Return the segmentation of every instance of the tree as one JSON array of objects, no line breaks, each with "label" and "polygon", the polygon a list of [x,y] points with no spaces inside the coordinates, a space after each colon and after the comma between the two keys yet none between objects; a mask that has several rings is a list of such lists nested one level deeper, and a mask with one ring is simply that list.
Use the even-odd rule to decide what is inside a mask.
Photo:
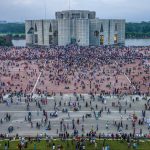
[{"label": "tree", "polygon": [[0,37],[0,46],[13,46],[12,42],[10,37],[6,36],[7,37]]}]

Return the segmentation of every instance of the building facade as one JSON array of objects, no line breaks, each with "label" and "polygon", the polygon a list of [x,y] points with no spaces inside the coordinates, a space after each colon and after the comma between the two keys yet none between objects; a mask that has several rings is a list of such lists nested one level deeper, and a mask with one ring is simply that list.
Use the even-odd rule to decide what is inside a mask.
[{"label": "building facade", "polygon": [[77,44],[80,46],[91,46],[110,45],[119,44],[124,45],[125,43],[125,20],[113,19],[100,19],[96,18],[96,14],[94,11],[76,10],[68,10],[70,11],[66,11],[56,12],[55,17],[56,15],[56,19],[48,20],[27,20],[25,24],[26,36],[26,44],[29,45],[41,45],[48,46],[53,44],[54,45],[65,46],[69,44]]}]

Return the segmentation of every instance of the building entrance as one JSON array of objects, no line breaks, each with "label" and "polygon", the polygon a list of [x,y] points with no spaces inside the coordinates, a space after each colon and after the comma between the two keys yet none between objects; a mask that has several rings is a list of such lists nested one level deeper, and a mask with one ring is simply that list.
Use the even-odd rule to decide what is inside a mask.
[{"label": "building entrance", "polygon": [[116,33],[114,36],[114,44],[118,44],[118,35]]},{"label": "building entrance", "polygon": [[104,45],[104,35],[100,35],[100,45]]},{"label": "building entrance", "polygon": [[71,38],[71,44],[76,44],[76,39],[75,38]]}]

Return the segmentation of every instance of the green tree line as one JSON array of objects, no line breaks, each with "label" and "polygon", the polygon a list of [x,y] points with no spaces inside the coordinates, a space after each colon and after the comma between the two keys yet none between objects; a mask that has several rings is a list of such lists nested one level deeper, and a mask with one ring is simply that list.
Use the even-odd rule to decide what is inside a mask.
[{"label": "green tree line", "polygon": [[25,24],[23,23],[5,23],[3,24],[4,23],[0,24],[0,34],[25,34]]},{"label": "green tree line", "polygon": [[[150,22],[142,22],[140,23],[126,23],[126,38],[150,38]],[[25,24],[23,23],[6,23],[4,24],[0,24],[0,32],[1,36],[3,34],[7,35],[6,34],[16,35],[14,36],[21,34],[25,35]]]},{"label": "green tree line", "polygon": [[126,23],[126,38],[150,38],[150,22],[142,22],[140,23]]},{"label": "green tree line", "polygon": [[12,38],[5,36],[7,37],[1,37],[0,35],[0,46],[12,46],[13,45],[11,39]]}]

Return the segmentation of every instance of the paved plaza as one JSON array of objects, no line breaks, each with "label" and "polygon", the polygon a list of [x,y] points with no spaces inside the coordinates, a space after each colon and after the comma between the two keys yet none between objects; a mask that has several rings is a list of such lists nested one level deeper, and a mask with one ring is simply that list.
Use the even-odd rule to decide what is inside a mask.
[{"label": "paved plaza", "polygon": [[[0,123],[0,133],[7,133],[10,135],[14,135],[18,133],[21,135],[26,135],[35,136],[38,134],[45,133],[52,136],[57,136],[65,130],[66,130],[71,134],[73,133],[72,124],[73,119],[75,123],[75,127],[78,131],[80,135],[87,133],[92,129],[102,134],[119,133],[125,132],[128,133],[134,133],[134,128],[132,127],[133,119],[133,114],[135,114],[138,118],[135,124],[135,130],[136,134],[140,134],[140,128],[143,134],[148,134],[149,132],[148,128],[150,121],[150,111],[146,111],[146,113],[143,125],[138,125],[138,120],[142,120],[142,110],[145,110],[145,105],[150,97],[147,97],[147,100],[145,100],[145,97],[139,96],[124,96],[120,98],[115,96],[103,96],[103,98],[96,94],[94,97],[87,94],[78,95],[66,94],[62,96],[58,95],[50,97],[40,96],[34,94],[31,102],[28,107],[25,101],[26,97],[21,97],[21,99],[17,97],[10,98],[3,97],[7,99],[9,99],[8,104],[0,104],[0,117],[3,121],[3,123]],[[41,110],[45,110],[48,115],[48,119],[47,123],[43,123],[45,118]],[[32,118],[32,128],[31,126],[31,122],[25,119],[25,117],[28,118],[28,113],[31,112]],[[11,117],[10,121],[6,121],[4,118],[6,115],[7,112]],[[56,117],[50,117],[50,113],[56,112],[57,110],[58,116]],[[14,131],[10,133],[8,131],[9,126],[14,126]],[[46,130],[49,120],[51,125],[51,130]],[[122,122],[123,126],[119,128],[115,124]],[[40,100],[47,100],[47,104],[42,104]],[[36,125],[37,121],[40,125],[40,129],[37,129]],[[100,110],[103,110],[100,117],[97,115]],[[61,131],[60,123],[63,119],[63,126]],[[37,101],[41,104],[41,109],[37,105]],[[63,112],[63,109],[67,109],[69,112]],[[11,104],[11,98],[14,101]],[[126,125],[128,125],[128,129],[126,129]],[[75,107],[78,109],[75,112]],[[76,122],[79,118],[79,123]],[[87,113],[89,116],[86,117]],[[119,112],[119,107],[121,109]]]}]

